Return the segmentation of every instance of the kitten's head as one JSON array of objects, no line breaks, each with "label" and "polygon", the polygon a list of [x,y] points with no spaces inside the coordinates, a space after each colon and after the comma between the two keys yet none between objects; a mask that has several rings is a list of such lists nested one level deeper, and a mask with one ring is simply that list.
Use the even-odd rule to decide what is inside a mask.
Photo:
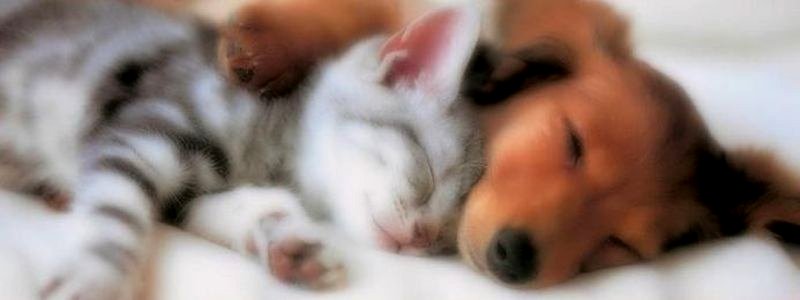
[{"label": "kitten's head", "polygon": [[417,254],[441,252],[454,246],[454,232],[463,198],[479,175],[482,167],[478,136],[470,107],[459,96],[462,78],[477,41],[479,33],[479,15],[476,9],[460,7],[437,10],[424,15],[390,38],[378,38],[361,42],[322,70],[319,84],[311,97],[310,119],[318,128],[310,139],[318,141],[311,168],[329,171],[314,171],[324,176],[311,182],[329,182],[327,187],[313,187],[321,197],[327,199],[334,219],[355,238],[394,251]]}]

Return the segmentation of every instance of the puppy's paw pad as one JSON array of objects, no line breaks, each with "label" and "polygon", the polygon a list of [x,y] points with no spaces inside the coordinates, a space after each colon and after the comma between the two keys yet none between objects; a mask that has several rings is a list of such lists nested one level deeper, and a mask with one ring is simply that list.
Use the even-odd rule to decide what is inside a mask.
[{"label": "puppy's paw pad", "polygon": [[268,247],[268,263],[271,273],[281,281],[292,283],[304,287],[317,290],[334,288],[343,285],[346,280],[346,271],[337,254],[333,250],[316,240],[310,240],[293,237],[273,241]]}]

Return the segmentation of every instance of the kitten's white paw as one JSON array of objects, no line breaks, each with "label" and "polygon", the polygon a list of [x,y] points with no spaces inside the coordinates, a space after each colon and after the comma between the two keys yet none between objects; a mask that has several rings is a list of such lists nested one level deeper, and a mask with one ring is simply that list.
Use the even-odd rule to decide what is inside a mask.
[{"label": "kitten's white paw", "polygon": [[128,278],[132,265],[132,259],[126,251],[109,243],[101,243],[83,253],[75,260],[66,265],[50,278],[40,292],[41,299],[51,300],[70,300],[74,299],[87,300],[105,300],[132,299],[133,288]]},{"label": "kitten's white paw", "polygon": [[98,218],[94,215],[74,214],[60,228],[63,232],[53,234],[66,236],[48,248],[57,255],[51,258],[52,263],[45,271],[40,292],[41,299],[59,299],[103,300],[132,299],[134,288],[133,276],[139,268],[141,248],[139,238],[124,226],[108,218]]},{"label": "kitten's white paw", "polygon": [[319,241],[313,240],[308,240],[298,237],[287,237],[283,239],[273,241],[267,248],[268,266],[273,275],[282,281],[313,289],[329,289],[343,285],[346,281],[346,272],[338,254],[333,250]]},{"label": "kitten's white paw", "polygon": [[274,277],[283,282],[295,284],[301,287],[318,290],[334,288],[344,284],[346,280],[346,273],[340,256],[326,244],[322,229],[317,226],[302,207],[298,198],[289,189],[243,186],[231,191],[199,198],[195,202],[189,214],[186,228],[190,231],[222,244],[230,246],[241,253],[258,259]]},{"label": "kitten's white paw", "polygon": [[330,247],[320,237],[319,232],[313,224],[295,223],[284,226],[276,230],[264,231],[256,231],[271,235],[263,239],[255,237],[255,241],[266,241],[262,243],[255,242],[250,244],[251,250],[258,253],[262,261],[276,278],[283,282],[294,284],[302,287],[317,290],[331,289],[342,286],[346,283],[346,269],[338,252]]}]

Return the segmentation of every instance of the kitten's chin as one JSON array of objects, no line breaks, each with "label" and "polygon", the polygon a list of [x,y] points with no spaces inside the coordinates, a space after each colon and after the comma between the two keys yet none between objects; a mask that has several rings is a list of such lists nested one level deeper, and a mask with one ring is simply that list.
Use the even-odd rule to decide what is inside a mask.
[{"label": "kitten's chin", "polygon": [[428,248],[423,248],[410,246],[401,244],[396,241],[390,239],[386,237],[380,236],[376,238],[376,243],[380,249],[388,252],[412,256],[425,256],[430,255]]}]

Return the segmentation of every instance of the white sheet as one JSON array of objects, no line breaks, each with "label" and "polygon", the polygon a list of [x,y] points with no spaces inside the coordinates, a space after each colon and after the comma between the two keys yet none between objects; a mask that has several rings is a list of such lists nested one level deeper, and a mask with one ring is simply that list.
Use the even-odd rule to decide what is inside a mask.
[{"label": "white sheet", "polygon": [[513,290],[490,281],[454,260],[405,257],[349,246],[337,238],[339,249],[345,251],[350,267],[350,283],[345,289],[322,293],[309,292],[282,285],[267,275],[263,268],[227,250],[176,231],[170,231],[166,236],[161,255],[156,262],[159,266],[154,280],[159,283],[149,296],[153,299],[187,300],[204,299],[637,299],[796,299],[800,294],[800,276],[795,265],[782,247],[769,239],[753,236],[724,241],[688,250],[652,263],[621,268],[584,276],[567,284],[541,291],[523,291]]}]

